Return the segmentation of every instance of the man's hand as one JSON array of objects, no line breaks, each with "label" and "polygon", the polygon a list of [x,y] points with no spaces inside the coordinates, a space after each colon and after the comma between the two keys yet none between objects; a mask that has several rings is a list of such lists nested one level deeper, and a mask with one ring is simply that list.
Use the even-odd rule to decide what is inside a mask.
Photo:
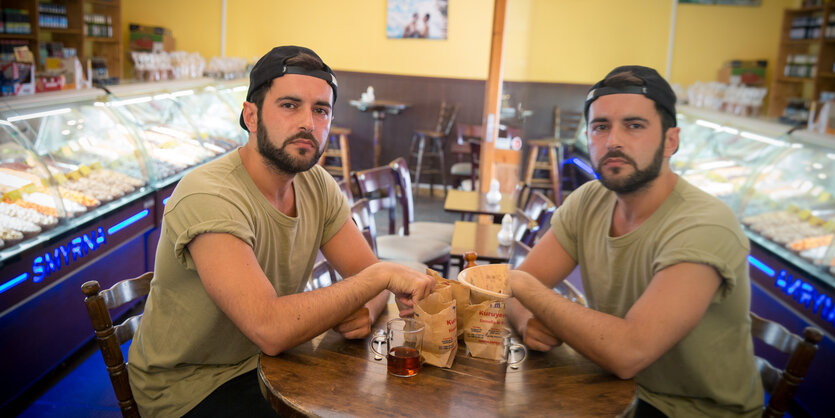
[{"label": "man's hand", "polygon": [[520,331],[518,330],[523,337],[523,342],[528,348],[539,351],[545,352],[550,351],[553,347],[561,345],[562,341],[560,340],[537,319],[535,317],[531,317]]},{"label": "man's hand", "polygon": [[333,329],[341,334],[345,339],[361,339],[370,334],[372,322],[372,318],[369,309],[366,307],[362,307],[350,315],[339,324],[333,328]]},{"label": "man's hand", "polygon": [[426,274],[401,265],[389,262],[380,262],[368,267],[373,270],[374,274],[382,276],[386,281],[386,288],[391,291],[400,302],[409,301],[413,303],[423,299],[429,295],[434,288],[436,283],[434,279]]}]

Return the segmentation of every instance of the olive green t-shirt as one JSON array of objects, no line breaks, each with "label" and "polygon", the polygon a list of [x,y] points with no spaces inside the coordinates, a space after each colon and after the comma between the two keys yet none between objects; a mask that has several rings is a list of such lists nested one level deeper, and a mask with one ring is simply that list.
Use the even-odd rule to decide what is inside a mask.
[{"label": "olive green t-shirt", "polygon": [[259,191],[244,167],[237,150],[188,173],[180,182],[166,205],[156,257],[155,274],[140,326],[130,346],[128,366],[131,386],[142,416],[180,416],[189,411],[223,383],[256,367],[259,350],[212,301],[204,289],[186,245],[199,234],[212,232],[231,234],[252,247],[259,264],[279,296],[302,291],[311,272],[319,248],[333,237],[351,215],[347,202],[332,177],[318,166],[295,176],[294,183],[297,217],[289,217],[274,208]]},{"label": "olive green t-shirt", "polygon": [[636,229],[617,238],[609,234],[616,196],[597,181],[589,182],[571,194],[552,218],[552,230],[562,246],[579,265],[586,298],[592,309],[623,318],[643,293],[657,272],[682,262],[705,264],[715,268],[722,282],[705,314],[693,330],[652,364],[636,374],[637,396],[672,417],[711,416],[760,416],[763,404],[763,389],[754,361],[749,315],[750,289],[747,260],[749,243],[732,211],[722,202],[679,178],[672,192],[655,212]]}]

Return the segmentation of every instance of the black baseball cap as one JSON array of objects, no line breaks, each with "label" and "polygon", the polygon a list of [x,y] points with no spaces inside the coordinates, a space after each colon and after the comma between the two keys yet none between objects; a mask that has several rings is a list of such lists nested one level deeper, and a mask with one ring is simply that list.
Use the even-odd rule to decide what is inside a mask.
[{"label": "black baseball cap", "polygon": [[[322,79],[330,85],[333,91],[333,102],[335,103],[337,96],[337,81],[334,72],[327,65],[323,63],[322,68],[310,70],[299,66],[287,66],[286,61],[291,58],[303,53],[310,55],[323,62],[315,52],[308,48],[297,46],[280,46],[274,48],[269,52],[259,59],[250,72],[250,82],[246,98],[246,101],[251,101],[251,97],[254,91],[273,80],[286,74],[294,74],[305,75]],[[244,122],[242,110],[240,117],[239,124],[245,130],[249,131]]]},{"label": "black baseball cap", "polygon": [[[585,100],[584,115],[587,121],[590,104],[602,96],[614,94],[637,94],[642,95],[652,100],[656,103],[667,113],[672,117],[673,122],[673,126],[676,126],[676,112],[675,108],[676,96],[669,83],[655,70],[648,67],[631,65],[629,66],[620,66],[609,72],[604,79],[596,83],[589,91]],[[610,86],[606,86],[605,82],[607,78],[620,73],[627,73],[641,80],[643,85]]]}]

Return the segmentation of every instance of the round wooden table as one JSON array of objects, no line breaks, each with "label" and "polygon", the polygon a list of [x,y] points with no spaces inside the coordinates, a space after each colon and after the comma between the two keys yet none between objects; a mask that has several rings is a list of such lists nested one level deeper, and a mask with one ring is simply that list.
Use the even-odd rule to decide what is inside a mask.
[{"label": "round wooden table", "polygon": [[[369,349],[370,337],[364,340],[345,340],[337,332],[329,331],[312,340],[274,357],[261,354],[258,367],[262,393],[282,416],[416,416],[449,417],[514,416],[615,416],[625,410],[633,398],[635,384],[630,380],[622,380],[602,369],[566,345],[558,347],[547,353],[531,351],[517,370],[505,369],[494,362],[468,357],[462,343],[452,368],[446,369],[424,365],[417,376],[405,378],[388,375],[385,359],[377,361]],[[382,328],[388,315],[397,316],[395,307],[390,305],[387,313],[378,320],[375,329]]]}]

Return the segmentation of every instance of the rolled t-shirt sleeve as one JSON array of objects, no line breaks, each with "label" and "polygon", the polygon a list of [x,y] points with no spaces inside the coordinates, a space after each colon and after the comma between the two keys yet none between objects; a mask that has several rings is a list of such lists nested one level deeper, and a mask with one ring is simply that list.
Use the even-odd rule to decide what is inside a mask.
[{"label": "rolled t-shirt sleeve", "polygon": [[165,211],[163,226],[169,230],[167,235],[172,242],[177,260],[189,270],[195,270],[196,268],[187,247],[194,238],[203,233],[226,233],[236,237],[251,247],[255,245],[255,234],[252,226],[245,221],[248,217],[236,206],[227,200],[219,196],[199,193],[186,196],[176,201],[175,206]]},{"label": "rolled t-shirt sleeve", "polygon": [[732,293],[737,284],[741,264],[747,263],[747,255],[750,249],[746,241],[741,241],[741,237],[721,225],[695,225],[672,236],[659,246],[660,254],[655,258],[652,268],[653,275],[670,266],[681,263],[693,263],[709,265],[715,269],[722,280],[722,284],[713,299],[714,304],[720,302]]},{"label": "rolled t-shirt sleeve", "polygon": [[345,194],[341,192],[336,182],[328,175],[324,182],[325,187],[326,205],[327,211],[325,218],[322,240],[323,245],[329,241],[342,227],[351,216],[351,212]]},{"label": "rolled t-shirt sleeve", "polygon": [[578,189],[567,198],[557,209],[551,219],[551,230],[560,244],[573,260],[578,260],[578,232],[577,227],[580,223],[578,217],[579,204],[581,203],[584,189]]}]

